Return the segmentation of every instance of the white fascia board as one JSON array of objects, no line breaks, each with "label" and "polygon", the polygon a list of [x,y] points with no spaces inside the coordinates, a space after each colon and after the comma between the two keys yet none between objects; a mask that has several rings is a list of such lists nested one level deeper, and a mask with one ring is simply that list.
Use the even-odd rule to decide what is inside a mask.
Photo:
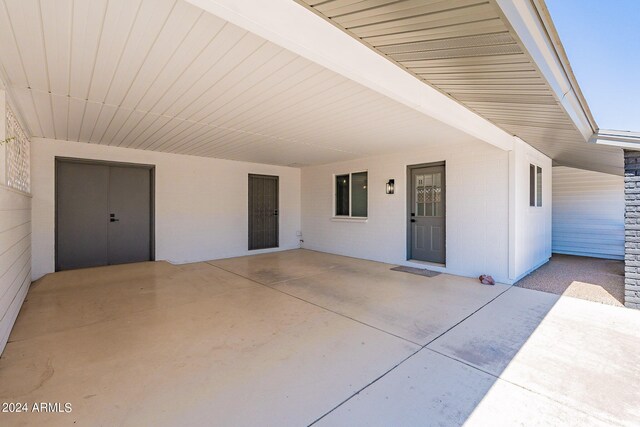
[{"label": "white fascia board", "polygon": [[589,141],[589,142],[597,144],[618,147],[625,149],[640,150],[640,132],[609,130],[604,130],[600,129]]},{"label": "white fascia board", "polygon": [[504,150],[512,150],[513,136],[412,75],[306,8],[290,0],[187,0],[188,2],[229,22],[375,91],[494,146]]},{"label": "white fascia board", "polygon": [[632,150],[640,150],[640,142],[633,142],[615,141],[604,139],[600,139],[596,138],[591,141],[596,144],[617,147]]},{"label": "white fascia board", "polygon": [[571,118],[587,142],[596,130],[592,125],[582,106],[580,99],[576,93],[551,41],[536,9],[531,0],[496,0],[496,2],[509,23],[517,34],[525,48],[536,64],[554,92],[556,97]]},{"label": "white fascia board", "polygon": [[608,139],[614,141],[623,141],[640,143],[640,132],[629,131],[613,130],[603,129],[599,129],[594,138],[601,139]]}]

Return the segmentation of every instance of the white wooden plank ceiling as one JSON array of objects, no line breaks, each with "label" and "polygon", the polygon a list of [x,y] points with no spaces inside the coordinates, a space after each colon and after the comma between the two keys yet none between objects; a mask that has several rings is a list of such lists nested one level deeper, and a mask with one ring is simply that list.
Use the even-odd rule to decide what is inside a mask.
[{"label": "white wooden plank ceiling", "polygon": [[534,62],[519,42],[518,37],[505,20],[493,0],[298,0],[304,5],[427,83],[450,96],[510,133],[519,137],[554,159],[556,163],[604,172],[622,174],[622,150],[586,143],[570,118],[558,101]]},{"label": "white wooden plank ceiling", "polygon": [[420,146],[430,141],[469,140],[468,136],[413,110],[182,1],[168,0],[3,0],[0,9],[0,62],[11,93],[33,136],[177,153],[292,166],[325,163]]}]

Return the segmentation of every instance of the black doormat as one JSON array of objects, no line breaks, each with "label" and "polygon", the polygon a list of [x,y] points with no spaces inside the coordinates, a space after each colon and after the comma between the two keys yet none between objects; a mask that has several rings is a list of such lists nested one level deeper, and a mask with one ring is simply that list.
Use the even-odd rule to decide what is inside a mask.
[{"label": "black doormat", "polygon": [[396,267],[391,268],[391,270],[404,272],[417,275],[429,277],[434,277],[442,273],[434,271],[432,271],[431,270],[412,267],[402,266],[398,266]]}]

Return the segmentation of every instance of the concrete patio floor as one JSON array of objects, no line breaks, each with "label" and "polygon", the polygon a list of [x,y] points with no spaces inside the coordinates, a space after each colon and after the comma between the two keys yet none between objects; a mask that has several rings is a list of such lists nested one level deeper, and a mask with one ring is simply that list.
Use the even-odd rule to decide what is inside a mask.
[{"label": "concrete patio floor", "polygon": [[4,402],[71,402],[72,413],[0,413],[0,425],[312,425],[550,425],[634,425],[640,417],[640,351],[640,312],[517,287],[480,285],[476,280],[443,274],[432,278],[388,270],[390,265],[303,250],[297,250],[177,266],[162,262],[135,264],[64,272],[50,275],[33,284],[0,362],[0,399]]}]

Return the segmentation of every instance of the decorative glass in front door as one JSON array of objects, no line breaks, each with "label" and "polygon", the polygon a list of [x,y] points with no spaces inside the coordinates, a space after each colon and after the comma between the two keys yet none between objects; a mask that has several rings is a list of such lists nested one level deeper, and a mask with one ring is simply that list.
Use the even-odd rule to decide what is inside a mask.
[{"label": "decorative glass in front door", "polygon": [[442,175],[439,171],[438,173],[416,175],[416,194],[415,196],[416,204],[415,208],[416,216],[421,217],[439,217],[443,216],[442,189]]}]

